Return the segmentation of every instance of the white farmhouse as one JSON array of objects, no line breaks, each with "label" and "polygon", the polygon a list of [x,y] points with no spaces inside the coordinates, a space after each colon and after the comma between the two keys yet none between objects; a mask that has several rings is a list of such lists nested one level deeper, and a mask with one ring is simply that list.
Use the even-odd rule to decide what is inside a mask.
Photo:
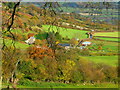
[{"label": "white farmhouse", "polygon": [[33,44],[35,41],[35,37],[33,36],[32,38],[31,36],[28,40],[24,41],[28,44]]}]

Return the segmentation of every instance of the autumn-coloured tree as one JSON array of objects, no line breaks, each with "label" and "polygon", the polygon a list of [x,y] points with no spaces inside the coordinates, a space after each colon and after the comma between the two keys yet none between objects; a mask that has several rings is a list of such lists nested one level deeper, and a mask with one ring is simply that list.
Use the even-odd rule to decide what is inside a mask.
[{"label": "autumn-coloured tree", "polygon": [[48,46],[37,46],[35,47],[29,47],[27,51],[30,57],[30,58],[37,59],[43,59],[45,57],[54,58],[54,54],[52,49],[47,47]]}]

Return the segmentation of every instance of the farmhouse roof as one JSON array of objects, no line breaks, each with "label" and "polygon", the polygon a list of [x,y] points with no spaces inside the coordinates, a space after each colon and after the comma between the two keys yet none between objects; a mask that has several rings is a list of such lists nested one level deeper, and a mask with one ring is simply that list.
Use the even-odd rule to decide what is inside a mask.
[{"label": "farmhouse roof", "polygon": [[64,46],[62,47],[69,46],[70,46],[70,44],[57,44],[60,46]]}]

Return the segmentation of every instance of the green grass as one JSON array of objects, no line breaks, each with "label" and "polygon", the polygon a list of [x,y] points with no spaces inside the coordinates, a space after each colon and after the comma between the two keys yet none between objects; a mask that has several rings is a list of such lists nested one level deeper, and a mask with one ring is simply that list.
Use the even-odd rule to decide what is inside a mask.
[{"label": "green grass", "polygon": [[98,44],[103,44],[103,48],[102,46],[103,50],[107,51],[109,49],[113,51],[116,51],[117,53],[118,49],[118,42],[109,42],[96,40],[92,40],[91,42],[93,43],[93,47],[98,47]]},{"label": "green grass", "polygon": [[[27,48],[31,46],[32,45],[29,45],[25,43],[21,43],[17,41],[14,41],[16,49],[17,48],[26,49]],[[11,43],[14,42],[10,39],[5,39],[5,42],[6,46],[10,46],[14,44]],[[2,38],[0,41],[1,42],[2,42]]]},{"label": "green grass", "polygon": [[102,84],[88,85],[90,84],[86,85],[80,84],[75,85],[73,84],[74,85],[70,84],[57,83],[59,84],[55,83],[51,83],[51,85],[48,83],[46,84],[41,85],[43,86],[39,85],[39,87],[25,86],[18,86],[18,88],[67,88],[65,89],[70,88],[118,88],[118,85],[116,84]]},{"label": "green grass", "polygon": [[[14,41],[15,45],[16,48],[21,48],[21,49],[25,49],[31,46],[32,46],[25,43],[25,41],[21,41],[21,42],[18,41]],[[20,34],[20,35],[24,35],[27,36],[29,33],[34,33],[35,34],[36,32],[33,31],[24,32],[24,34],[21,29],[13,29],[11,30],[12,32]],[[8,46],[14,45],[12,43],[13,41],[12,39],[5,39],[5,43]],[[1,43],[0,44],[2,44],[2,39],[0,39],[0,41]],[[22,42],[22,43],[21,42]]]},{"label": "green grass", "polygon": [[14,29],[10,31],[12,31],[12,32],[24,35],[28,35],[30,33],[35,33],[37,32],[31,31],[26,32],[25,30],[24,34],[21,29]]},{"label": "green grass", "polygon": [[119,37],[118,34],[120,32],[98,32],[100,33],[95,33],[94,36],[100,36],[113,37]]},{"label": "green grass", "polygon": [[96,38],[109,41],[116,41],[117,43],[118,39],[119,38],[112,38],[100,37],[96,37]]},{"label": "green grass", "polygon": [[87,61],[88,60],[92,61],[96,63],[102,63],[112,66],[118,66],[118,56],[88,56],[84,57]]},{"label": "green grass", "polygon": [[118,46],[106,45],[104,45],[103,48],[104,50],[108,50],[109,49],[113,51],[117,51],[116,52],[118,51]]},{"label": "green grass", "polygon": [[86,36],[87,31],[85,31],[74,29],[62,28],[63,27],[52,26],[49,30],[50,25],[43,25],[43,30],[48,31],[54,31],[55,32],[59,31],[60,33],[60,35],[64,36],[62,37],[67,37],[71,39],[72,38],[77,38],[82,39],[87,38],[87,34]]},{"label": "green grass", "polygon": [[[89,84],[89,83],[85,85],[81,84],[66,84],[62,83],[48,82],[35,82],[29,81],[33,83],[32,84],[26,85],[17,85],[17,88],[67,88],[65,89],[70,88],[118,88],[118,85],[117,84],[107,83],[93,84],[95,85]],[[3,86],[3,88],[7,87],[7,84],[3,84],[2,88]],[[12,88],[11,85],[10,88]]]}]

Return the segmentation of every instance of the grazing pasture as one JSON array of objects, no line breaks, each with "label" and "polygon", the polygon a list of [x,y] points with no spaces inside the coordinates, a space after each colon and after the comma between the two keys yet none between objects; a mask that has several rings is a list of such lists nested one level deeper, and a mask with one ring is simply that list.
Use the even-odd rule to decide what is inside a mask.
[{"label": "grazing pasture", "polygon": [[93,35],[95,36],[100,36],[113,37],[119,37],[118,34],[120,32],[98,32]]},{"label": "grazing pasture", "polygon": [[57,32],[57,30],[60,34],[61,35],[65,38],[66,37],[70,38],[69,39],[73,38],[77,38],[82,39],[87,38],[87,33],[86,35],[87,31],[84,31],[75,29],[71,29],[65,28],[54,26],[47,25],[43,25],[43,30],[47,31],[51,31],[52,33],[52,31]]},{"label": "grazing pasture", "polygon": [[118,38],[113,38],[101,37],[95,37],[102,40],[110,41],[114,41],[118,42]]},{"label": "grazing pasture", "polygon": [[[14,42],[15,47],[21,49],[25,49],[31,46],[33,45],[30,45],[24,43],[26,42],[21,42],[15,41]],[[5,39],[5,43],[6,42],[5,44],[8,46],[11,46],[13,42],[11,39]],[[2,39],[0,39],[0,42],[2,42]]]},{"label": "grazing pasture", "polygon": [[98,47],[98,45],[102,45],[102,47],[106,52],[109,48],[109,50],[116,51],[117,52],[118,51],[118,47],[119,43],[117,42],[113,42],[107,41],[109,42],[97,40],[92,40],[93,45],[92,43],[93,47]]}]

